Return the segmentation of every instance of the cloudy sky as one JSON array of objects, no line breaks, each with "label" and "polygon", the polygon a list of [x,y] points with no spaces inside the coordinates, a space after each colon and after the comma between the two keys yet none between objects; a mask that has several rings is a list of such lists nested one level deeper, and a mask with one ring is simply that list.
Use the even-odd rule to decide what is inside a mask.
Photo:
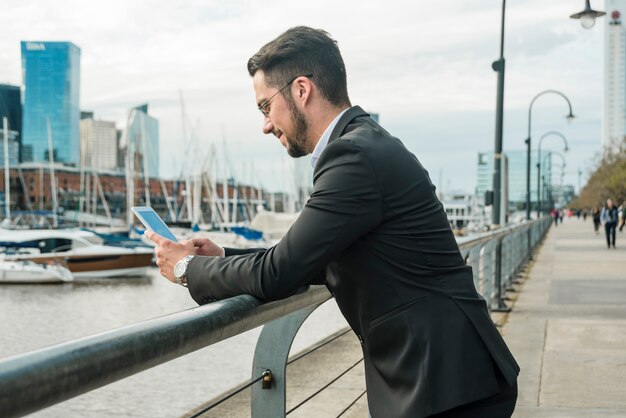
[{"label": "cloudy sky", "polygon": [[[276,190],[291,187],[289,157],[275,138],[261,134],[261,117],[255,105],[251,82],[246,70],[246,61],[260,46],[291,26],[304,25],[325,29],[338,41],[347,67],[349,91],[353,103],[380,114],[381,124],[405,143],[428,169],[434,182],[445,190],[475,190],[477,153],[494,149],[496,74],[490,67],[499,54],[501,2],[493,0],[396,1],[318,1],[278,0],[93,1],[59,0],[52,2],[24,0],[3,8],[0,18],[0,83],[21,84],[20,40],[71,41],[81,48],[81,109],[94,111],[97,119],[114,120],[123,128],[129,107],[149,102],[150,112],[161,121],[161,174],[176,176],[183,168],[207,160],[212,147],[245,180]],[[578,168],[583,169],[583,183],[601,146],[604,20],[588,31],[567,16],[583,9],[584,0],[519,0],[508,4],[506,15],[505,56],[507,62],[505,86],[504,150],[523,150],[526,135],[529,103],[537,93],[552,88],[568,95],[577,117],[572,124],[566,123],[567,105],[558,95],[545,95],[533,105],[532,134],[535,141],[546,131],[557,130],[568,138],[571,150],[567,155],[565,182],[578,185]],[[562,150],[559,138],[546,138],[542,147]],[[185,143],[182,125],[182,94],[187,122]],[[597,0],[591,6],[603,10],[605,2]]]}]

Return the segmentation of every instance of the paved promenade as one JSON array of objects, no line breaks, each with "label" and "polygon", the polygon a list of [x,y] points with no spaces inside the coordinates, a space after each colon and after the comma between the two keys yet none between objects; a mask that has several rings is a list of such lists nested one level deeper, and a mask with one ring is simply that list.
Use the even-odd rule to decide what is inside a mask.
[{"label": "paved promenade", "polygon": [[626,417],[626,232],[617,235],[617,250],[607,249],[603,230],[596,236],[590,218],[586,222],[572,218],[557,227],[552,227],[529,268],[527,277],[519,288],[520,292],[514,295],[517,299],[502,329],[504,337],[518,360],[522,369],[519,380],[519,398],[514,418],[536,417],[541,418],[621,418]]},{"label": "paved promenade", "polygon": [[[557,227],[553,227],[522,275],[522,283],[515,286],[519,291],[511,294],[513,310],[508,314],[494,314],[494,318],[522,369],[519,379],[519,398],[514,418],[626,418],[626,232],[617,235],[617,250],[606,248],[603,229],[599,235],[594,234],[591,220],[570,219]],[[353,333],[349,332],[292,363],[288,366],[287,410],[292,409],[361,358],[360,346]],[[293,411],[289,417],[344,418],[366,418],[367,413],[362,363],[308,402]],[[202,417],[248,417],[250,413],[249,390],[207,413]]]}]

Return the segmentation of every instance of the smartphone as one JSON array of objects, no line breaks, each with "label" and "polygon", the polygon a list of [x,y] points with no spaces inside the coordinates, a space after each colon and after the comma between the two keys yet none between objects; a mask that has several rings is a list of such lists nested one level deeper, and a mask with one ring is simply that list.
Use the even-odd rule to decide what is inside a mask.
[{"label": "smartphone", "polygon": [[151,207],[144,206],[130,208],[132,211],[147,229],[151,230],[167,239],[177,243],[179,241],[169,228],[159,216]]}]

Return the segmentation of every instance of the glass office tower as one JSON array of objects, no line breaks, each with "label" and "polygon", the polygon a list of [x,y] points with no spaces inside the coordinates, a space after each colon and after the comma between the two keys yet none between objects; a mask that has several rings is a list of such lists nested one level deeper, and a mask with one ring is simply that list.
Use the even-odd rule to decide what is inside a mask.
[{"label": "glass office tower", "polygon": [[23,88],[23,116],[22,161],[48,162],[48,120],[50,125],[54,161],[77,166],[80,160],[80,147],[79,124],[80,118],[79,101],[80,79],[80,48],[69,42],[42,42],[22,41],[21,45]]},{"label": "glass office tower", "polygon": [[[525,207],[526,197],[526,151],[520,150],[514,150],[505,152],[508,166],[507,184],[503,186],[508,188],[508,204],[511,209],[521,210]],[[478,153],[477,185],[476,191],[479,201],[484,201],[485,191],[493,189],[493,152]],[[537,203],[537,151],[533,150],[531,154],[530,193],[531,208],[535,211]],[[545,157],[551,152],[548,150],[542,150],[542,166],[541,170],[543,179],[549,184],[552,179],[552,164],[550,158]]]},{"label": "glass office tower", "polygon": [[159,178],[159,123],[157,119],[148,114],[148,104],[143,104],[130,110],[130,122],[128,128],[128,140],[130,141],[131,151],[141,165],[135,169],[140,169],[143,175],[150,178]]}]

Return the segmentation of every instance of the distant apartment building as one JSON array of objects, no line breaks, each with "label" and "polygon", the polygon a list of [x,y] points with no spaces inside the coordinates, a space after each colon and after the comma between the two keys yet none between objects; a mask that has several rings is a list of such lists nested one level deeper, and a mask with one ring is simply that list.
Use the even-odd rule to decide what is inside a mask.
[{"label": "distant apartment building", "polygon": [[605,7],[608,16],[604,21],[605,26],[604,59],[604,96],[602,125],[603,131],[603,148],[608,151],[616,151],[623,142],[626,135],[626,32],[622,19],[626,13],[626,0],[606,0]]},{"label": "distant apartment building", "polygon": [[91,117],[83,118],[80,122],[81,165],[86,168],[96,170],[116,170],[118,166],[117,160],[118,156],[118,144],[116,127],[114,122],[93,119],[93,113]]},{"label": "distant apartment building", "polygon": [[19,86],[0,84],[0,165],[4,165],[4,146],[3,121],[5,117],[7,122],[9,157],[9,165],[16,165],[19,161],[19,155],[22,127],[22,116],[21,91]]},{"label": "distant apartment building", "polygon": [[[503,177],[502,185],[508,202],[508,207],[512,210],[523,210],[526,200],[526,151],[521,150],[519,151],[509,151],[505,152],[505,162],[502,167]],[[483,152],[478,154],[476,195],[479,200],[484,202],[485,191],[493,190],[493,152]],[[537,201],[537,154],[535,151],[531,156],[530,196],[531,206],[535,209]],[[552,171],[550,158],[546,157],[550,151],[542,151],[542,159],[541,174],[544,179],[550,179]]]},{"label": "distant apartment building", "polygon": [[125,158],[132,156],[135,168],[142,175],[148,177],[159,177],[159,124],[158,120],[148,114],[148,105],[146,104],[131,109],[129,116],[129,121],[128,130],[126,133],[125,154]]},{"label": "distant apartment building", "polygon": [[23,89],[23,129],[21,157],[24,162],[47,162],[49,151],[49,135],[51,138],[53,155],[56,162],[77,166],[80,162],[79,109],[80,73],[80,48],[70,42],[56,42],[22,41],[21,46]]}]

